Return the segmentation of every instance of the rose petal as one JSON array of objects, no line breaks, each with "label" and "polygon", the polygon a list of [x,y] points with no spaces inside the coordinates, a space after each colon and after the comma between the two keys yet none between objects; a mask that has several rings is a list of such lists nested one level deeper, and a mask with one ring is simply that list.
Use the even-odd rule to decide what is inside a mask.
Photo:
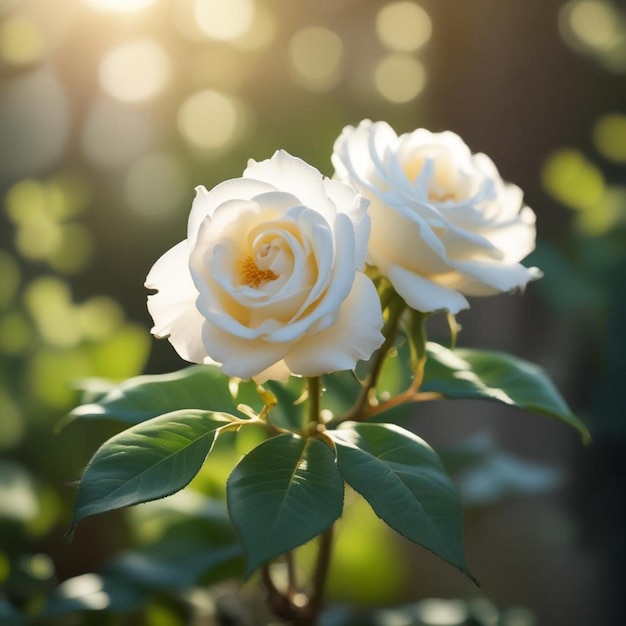
[{"label": "rose petal", "polygon": [[294,374],[305,376],[317,376],[335,371],[354,369],[359,360],[368,359],[375,350],[382,345],[384,338],[380,331],[383,323],[379,297],[371,280],[363,274],[357,272],[351,291],[341,306],[336,323],[325,330],[305,337],[296,343],[285,358],[285,363]]},{"label": "rose petal", "polygon": [[274,380],[283,381],[287,380],[292,373],[287,366],[284,360],[282,360],[252,377],[257,384],[262,384],[269,380]]},{"label": "rose petal", "polygon": [[243,175],[247,179],[255,179],[272,185],[277,189],[291,193],[300,199],[301,204],[314,209],[327,219],[331,223],[336,212],[335,208],[328,198],[325,192],[320,172],[300,159],[291,155],[283,150],[278,150],[270,159],[258,162],[251,159]]},{"label": "rose petal", "polygon": [[[354,227],[348,216],[340,213],[336,216],[335,225],[335,239],[339,243],[335,250],[334,266],[332,276],[325,286],[326,290],[323,297],[311,311],[299,319],[272,333],[271,338],[276,341],[288,341],[293,340],[301,336],[319,320],[340,307],[350,292],[354,279],[356,271],[354,263],[355,256]],[[324,250],[315,250],[320,256],[324,255]]]},{"label": "rose petal", "polygon": [[487,230],[484,234],[489,240],[503,252],[503,262],[508,263],[512,263],[519,262],[535,249],[536,233],[536,226],[535,228],[536,217],[531,208],[524,206],[516,219],[506,224],[501,224],[497,227],[494,226],[492,230]]},{"label": "rose petal", "polygon": [[415,273],[410,272],[396,265],[391,265],[386,271],[387,276],[397,292],[411,308],[425,313],[435,311],[444,310],[454,314],[465,308],[469,308],[469,304],[463,295],[452,289],[442,286]]},{"label": "rose petal", "polygon": [[196,363],[204,363],[207,355],[202,342],[202,327],[204,319],[195,306],[198,292],[193,283],[188,266],[188,242],[185,240],[173,247],[158,260],[151,269],[146,279],[145,286],[150,289],[157,289],[158,293],[148,296],[148,309],[154,321],[151,333],[160,338],[167,337],[179,355],[185,360]]},{"label": "rose petal", "polygon": [[541,278],[542,272],[537,268],[527,268],[518,263],[510,264],[465,261],[452,263],[456,270],[465,275],[466,279],[458,288],[465,294],[472,296],[482,296],[511,291],[518,288],[524,288],[528,282]]},{"label": "rose petal", "polygon": [[345,184],[335,180],[325,179],[324,184],[328,196],[332,200],[339,211],[347,213],[354,224],[356,249],[355,250],[355,263],[357,268],[362,269],[367,259],[370,230],[370,219],[368,213],[369,200],[358,194],[356,194],[353,188]]},{"label": "rose petal", "polygon": [[275,190],[274,186],[261,181],[238,179],[230,179],[219,184],[209,191],[203,186],[196,187],[196,194],[188,220],[187,235],[192,246],[195,242],[196,234],[201,223],[205,217],[213,215],[217,207],[229,200],[249,200],[256,195],[266,192]]},{"label": "rose petal", "polygon": [[384,257],[388,262],[400,265],[425,275],[445,272],[450,268],[445,247],[437,236],[426,222],[418,216],[407,211],[400,212],[377,201],[372,201],[370,212],[372,223],[370,239],[370,256],[375,264],[379,264]]},{"label": "rose petal", "polygon": [[229,376],[233,376],[243,379],[247,379],[260,374],[283,359],[292,346],[292,342],[281,343],[269,342],[262,339],[248,339],[233,335],[208,322],[204,324],[202,338],[206,352],[217,362],[222,364],[222,371]]},{"label": "rose petal", "polygon": [[358,186],[360,190],[365,189],[372,191],[386,186],[384,175],[384,156],[388,149],[396,143],[397,135],[387,123],[383,122],[373,123],[369,120],[363,120],[357,128],[350,126],[345,127],[335,143],[331,160],[335,169],[337,177],[345,181],[349,181]]}]

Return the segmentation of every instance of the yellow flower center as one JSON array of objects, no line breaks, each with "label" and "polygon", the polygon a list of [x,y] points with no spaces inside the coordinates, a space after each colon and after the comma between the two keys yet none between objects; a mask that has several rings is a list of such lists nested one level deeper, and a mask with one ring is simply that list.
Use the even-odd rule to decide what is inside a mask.
[{"label": "yellow flower center", "polygon": [[241,263],[241,284],[254,288],[258,288],[261,284],[270,281],[275,280],[279,277],[270,269],[261,270],[255,263],[251,256],[247,256]]},{"label": "yellow flower center", "polygon": [[451,200],[456,201],[457,199],[457,194],[453,192],[449,191],[435,191],[431,190],[428,195],[431,202],[443,202]]}]

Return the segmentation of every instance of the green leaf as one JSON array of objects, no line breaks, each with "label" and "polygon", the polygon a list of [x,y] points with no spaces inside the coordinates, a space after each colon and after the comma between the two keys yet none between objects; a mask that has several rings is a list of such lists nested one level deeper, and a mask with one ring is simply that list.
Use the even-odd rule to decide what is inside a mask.
[{"label": "green leaf", "polygon": [[428,358],[426,363],[424,383],[420,390],[438,392],[446,397],[457,399],[463,398],[491,400],[540,413],[559,419],[577,429],[581,434],[585,443],[591,439],[588,429],[571,411],[553,384],[541,368],[529,362],[504,353],[460,348],[451,350],[430,341],[427,345]]},{"label": "green leaf", "polygon": [[328,433],[336,443],[338,467],[345,480],[369,502],[376,514],[395,530],[410,540],[426,548],[471,577],[464,563],[462,509],[459,495],[434,451],[422,439],[398,426],[390,424],[360,424],[349,421],[337,430]]},{"label": "green leaf", "polygon": [[[133,425],[166,413],[184,409],[201,409],[212,411],[235,412],[235,405],[228,388],[228,379],[217,367],[205,365],[197,365],[170,374],[141,376],[130,379],[97,398],[95,402],[81,405],[70,412],[67,422],[77,418],[105,418],[116,419]],[[92,384],[86,389],[91,392]]]},{"label": "green leaf", "polygon": [[291,434],[283,434],[266,441],[247,454],[233,471],[227,482],[227,499],[230,516],[243,541],[247,555],[247,575],[251,574],[258,566],[270,559],[295,548],[324,532],[341,514],[343,506],[343,481],[337,469],[334,453],[329,446],[316,439],[305,439]]},{"label": "green leaf", "polygon": [[73,518],[68,535],[71,539],[78,523],[88,516],[168,496],[180,490],[190,482],[200,469],[214,442],[219,428],[231,422],[231,416],[226,414],[195,410],[186,410],[165,414],[127,429],[105,442],[97,451],[87,466],[77,490]]}]

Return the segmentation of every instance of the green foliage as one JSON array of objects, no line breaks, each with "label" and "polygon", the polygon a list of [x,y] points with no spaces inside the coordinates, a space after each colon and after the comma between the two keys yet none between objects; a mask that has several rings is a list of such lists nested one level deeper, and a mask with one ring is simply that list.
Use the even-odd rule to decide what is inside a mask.
[{"label": "green foliage", "polygon": [[242,459],[229,478],[227,486],[227,497],[230,516],[244,543],[248,559],[247,568],[248,575],[265,561],[299,546],[326,530],[341,514],[343,506],[343,481],[337,469],[334,455],[329,446],[316,439],[307,439],[289,434],[283,434],[268,440],[257,447]]},{"label": "green foliage", "polygon": [[95,454],[86,469],[77,490],[73,520],[69,532],[72,536],[79,522],[88,516],[164,497],[173,494],[187,485],[200,469],[214,442],[220,428],[231,423],[231,415],[197,410],[184,410],[163,415],[125,430],[104,443]]},{"label": "green foliage", "polygon": [[115,419],[131,424],[137,424],[166,413],[183,409],[199,409],[231,413],[235,411],[235,406],[228,388],[228,380],[217,367],[200,365],[190,367],[170,374],[141,376],[132,378],[113,388],[106,388],[99,380],[87,380],[80,384],[84,392],[94,394],[95,400],[82,405],[70,412],[70,418],[108,418]]},{"label": "green foliage", "polygon": [[490,400],[544,414],[559,419],[577,429],[587,443],[590,438],[588,429],[571,411],[553,384],[540,367],[526,361],[504,353],[462,348],[451,350],[430,341],[427,345],[428,358],[426,363],[423,390],[437,392],[448,398],[457,399],[461,398]]},{"label": "green foliage", "polygon": [[398,532],[412,541],[425,547],[465,573],[469,574],[464,562],[462,534],[462,509],[459,495],[434,451],[419,437],[397,426],[389,424],[369,424],[345,423],[341,428],[329,434],[336,444],[339,470],[347,482],[368,501],[378,516]]}]

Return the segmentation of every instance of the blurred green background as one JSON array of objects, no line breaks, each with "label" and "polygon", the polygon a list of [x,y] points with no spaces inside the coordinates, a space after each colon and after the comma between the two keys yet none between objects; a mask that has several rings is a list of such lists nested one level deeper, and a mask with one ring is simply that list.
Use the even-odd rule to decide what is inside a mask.
[{"label": "blurred green background", "polygon": [[[69,382],[84,377],[124,378],[183,367],[170,345],[150,338],[143,281],[154,260],[183,237],[195,185],[211,186],[242,173],[248,158],[263,159],[282,147],[331,175],[331,147],[343,126],[368,118],[387,121],[400,133],[419,127],[458,132],[473,150],[490,154],[505,178],[519,185],[538,217],[539,244],[532,259],[546,274],[524,294],[476,300],[461,316],[460,344],[508,351],[542,364],[595,435],[594,446],[583,450],[576,434],[546,419],[480,403],[438,403],[419,407],[413,428],[437,448],[469,441],[482,465],[458,479],[466,501],[468,563],[483,585],[479,590],[434,557],[387,535],[374,518],[361,511],[340,539],[343,552],[332,581],[332,596],[346,602],[389,604],[433,596],[487,599],[503,613],[484,624],[568,626],[625,623],[619,580],[626,560],[624,525],[624,412],[621,398],[626,362],[626,247],[626,3],[618,0],[420,0],[0,0],[0,523],[0,623],[19,623],[14,610],[36,613],[59,582],[94,571],[114,555],[137,544],[140,521],[120,512],[87,521],[71,547],[65,542],[75,482],[97,445],[121,427],[113,424],[74,424],[57,435],[54,427],[79,398]],[[151,607],[130,623],[178,624],[175,612]],[[98,612],[58,623],[127,623]],[[465,618],[435,611],[430,624],[461,624]],[[198,493],[217,495],[199,481]]]}]

